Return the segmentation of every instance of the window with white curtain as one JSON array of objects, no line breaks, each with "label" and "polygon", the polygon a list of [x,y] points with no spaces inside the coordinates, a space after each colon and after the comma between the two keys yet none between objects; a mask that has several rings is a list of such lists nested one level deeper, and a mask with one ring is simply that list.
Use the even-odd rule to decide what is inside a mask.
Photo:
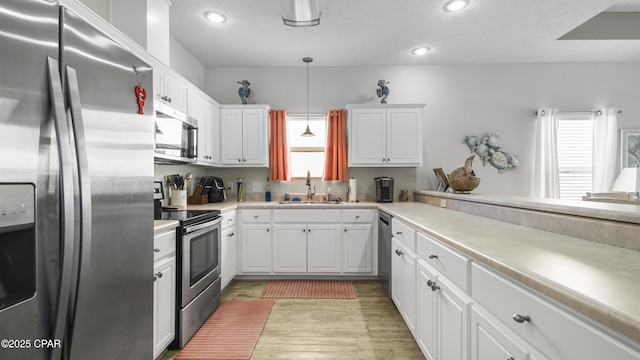
[{"label": "window with white curtain", "polygon": [[308,170],[312,178],[316,178],[321,179],[324,171],[327,124],[326,117],[315,115],[309,117],[309,129],[316,135],[312,137],[302,137],[301,134],[305,131],[307,124],[307,120],[306,116],[287,116],[287,130],[288,142],[290,150],[290,169],[292,178],[306,178]]},{"label": "window with white curtain", "polygon": [[581,200],[582,196],[589,192],[593,192],[593,142],[594,114],[559,114],[558,119],[557,142],[558,172],[561,199]]}]

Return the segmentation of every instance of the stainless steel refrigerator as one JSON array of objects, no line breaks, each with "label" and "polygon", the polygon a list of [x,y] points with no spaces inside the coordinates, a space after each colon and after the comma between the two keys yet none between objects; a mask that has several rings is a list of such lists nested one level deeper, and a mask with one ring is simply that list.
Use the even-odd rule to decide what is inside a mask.
[{"label": "stainless steel refrigerator", "polygon": [[127,50],[57,3],[43,0],[1,0],[0,9],[0,338],[0,359],[152,359],[153,265],[153,115],[151,98],[145,103],[144,87],[152,94],[152,72],[150,67]]}]

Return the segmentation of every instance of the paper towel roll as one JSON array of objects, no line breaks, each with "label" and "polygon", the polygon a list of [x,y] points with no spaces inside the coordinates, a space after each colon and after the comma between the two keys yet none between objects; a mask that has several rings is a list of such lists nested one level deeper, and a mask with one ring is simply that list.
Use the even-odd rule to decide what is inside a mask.
[{"label": "paper towel roll", "polygon": [[351,202],[356,202],[357,196],[357,180],[354,178],[350,179],[349,179],[348,185],[349,189],[348,201]]}]

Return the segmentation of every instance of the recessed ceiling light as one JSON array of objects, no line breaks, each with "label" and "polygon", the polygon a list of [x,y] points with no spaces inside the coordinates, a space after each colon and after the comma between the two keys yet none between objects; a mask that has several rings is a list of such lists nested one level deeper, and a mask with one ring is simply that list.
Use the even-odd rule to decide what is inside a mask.
[{"label": "recessed ceiling light", "polygon": [[226,22],[226,17],[222,14],[218,12],[214,11],[209,11],[204,13],[205,18],[214,23],[222,23]]},{"label": "recessed ceiling light", "polygon": [[423,55],[429,52],[430,50],[430,48],[428,47],[419,47],[412,50],[411,53],[415,55]]},{"label": "recessed ceiling light", "polygon": [[461,10],[467,6],[469,2],[469,0],[449,0],[444,6],[444,10],[450,12],[456,12]]}]

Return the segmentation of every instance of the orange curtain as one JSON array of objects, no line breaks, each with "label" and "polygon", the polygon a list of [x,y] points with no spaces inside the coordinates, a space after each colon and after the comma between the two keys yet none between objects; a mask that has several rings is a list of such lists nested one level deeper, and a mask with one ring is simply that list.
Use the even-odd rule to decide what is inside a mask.
[{"label": "orange curtain", "polygon": [[348,180],[347,165],[346,128],[344,110],[341,109],[337,110],[330,110],[328,113],[328,130],[327,143],[325,155],[325,159],[324,180]]},{"label": "orange curtain", "polygon": [[289,148],[287,143],[286,120],[286,114],[285,110],[270,110],[270,180],[290,180],[289,161]]}]

